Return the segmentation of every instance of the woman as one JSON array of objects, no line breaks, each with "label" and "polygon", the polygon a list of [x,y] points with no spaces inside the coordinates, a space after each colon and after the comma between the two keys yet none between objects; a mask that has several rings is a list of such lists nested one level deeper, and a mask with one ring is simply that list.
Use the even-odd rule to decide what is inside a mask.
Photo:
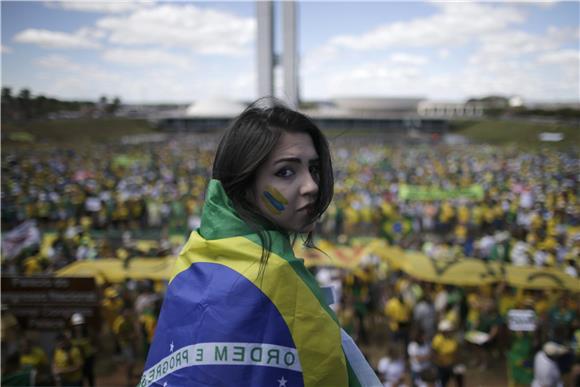
[{"label": "woman", "polygon": [[193,233],[176,262],[175,274],[170,282],[140,385],[174,385],[314,386],[381,385],[350,338],[340,328],[336,317],[313,277],[293,254],[292,245],[298,235],[305,235],[305,245],[312,246],[312,232],[316,221],[328,207],[333,194],[333,173],[328,143],[317,127],[305,116],[276,103],[265,107],[256,102],[235,119],[224,135],[218,148],[208,189],[199,230]]}]

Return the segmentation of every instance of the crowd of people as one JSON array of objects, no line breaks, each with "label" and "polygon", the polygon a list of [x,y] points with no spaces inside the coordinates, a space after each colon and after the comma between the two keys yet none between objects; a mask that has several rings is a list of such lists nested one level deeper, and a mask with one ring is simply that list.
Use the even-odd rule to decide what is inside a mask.
[{"label": "crowd of people", "polygon": [[[416,250],[421,250],[431,257],[463,256],[500,261],[517,265],[558,266],[575,276],[578,253],[575,241],[579,238],[578,171],[580,164],[577,154],[549,151],[525,152],[517,149],[478,146],[444,147],[391,148],[380,145],[359,146],[355,143],[348,146],[339,146],[335,157],[337,166],[337,192],[334,202],[334,224],[338,223],[338,233],[348,235],[358,234],[383,236],[392,243]],[[402,199],[399,193],[403,185],[434,187],[450,190],[480,185],[485,195],[476,201],[463,198],[426,201],[413,201]]]},{"label": "crowd of people", "polygon": [[[441,146],[390,147],[368,138],[335,138],[333,142],[336,184],[335,197],[329,210],[318,226],[320,237],[342,242],[359,235],[384,237],[395,245],[422,251],[431,257],[466,256],[521,265],[560,267],[572,276],[577,276],[578,239],[580,235],[580,207],[578,203],[578,154],[545,149],[532,151],[486,146]],[[131,254],[130,237],[122,238],[123,233],[134,236],[151,235],[158,239],[177,234],[184,236],[199,226],[201,206],[208,181],[217,137],[210,135],[174,138],[161,143],[92,148],[85,150],[57,150],[32,154],[6,151],[2,159],[2,224],[5,231],[27,220],[35,220],[41,231],[49,230],[58,233],[49,257],[40,257],[33,270],[57,269],[76,260]],[[440,200],[420,201],[404,199],[399,192],[404,185],[427,187],[449,190],[481,186],[484,196],[478,199],[455,197]],[[25,262],[2,262],[17,265],[16,271],[24,272]],[[156,255],[174,251],[166,248],[151,253]]]},{"label": "crowd of people", "polygon": [[[580,304],[574,292],[551,290],[528,290],[511,287],[506,283],[475,287],[447,285],[418,281],[403,272],[387,270],[382,264],[371,264],[351,273],[330,268],[318,268],[316,276],[322,286],[332,285],[337,291],[340,302],[335,308],[343,327],[367,349],[367,357],[375,361],[376,371],[387,386],[412,386],[446,385],[453,378],[458,385],[470,385],[467,371],[484,373],[495,367],[495,371],[508,376],[512,385],[554,385],[567,381],[570,385],[580,382],[579,358],[580,354]],[[509,314],[530,312],[532,317],[526,326],[517,325],[517,318]],[[546,347],[550,353],[544,364],[535,364],[539,357],[546,356]]]},{"label": "crowd of people", "polygon": [[[450,379],[455,379],[459,385],[469,385],[468,371],[485,370],[499,362],[505,362],[508,376],[515,385],[529,385],[536,380],[552,383],[567,381],[577,383],[580,376],[578,365],[580,353],[580,304],[573,292],[512,289],[506,283],[476,287],[463,287],[420,282],[399,271],[389,271],[381,264],[369,264],[354,272],[329,267],[313,269],[321,286],[333,285],[338,298],[334,306],[342,326],[359,343],[386,386],[413,386],[446,385]],[[10,314],[3,314],[3,380],[9,385],[95,385],[95,359],[112,359],[120,366],[127,385],[133,385],[139,380],[142,364],[152,340],[165,288],[162,282],[128,280],[118,284],[105,283],[100,286],[101,298],[100,308],[101,328],[93,331],[80,313],[73,314],[65,331],[55,337],[51,357],[34,339],[35,335],[19,330],[17,321],[10,318]],[[510,330],[508,313],[513,309],[534,311],[535,324],[531,330],[521,331]],[[30,384],[31,372],[37,383]]]},{"label": "crowd of people", "polygon": [[[317,236],[345,245],[355,236],[379,237],[405,249],[418,250],[435,259],[464,256],[522,266],[557,267],[576,278],[580,253],[580,206],[578,202],[580,161],[577,150],[559,151],[548,149],[525,151],[514,147],[470,146],[455,147],[444,145],[401,147],[386,146],[382,138],[345,136],[331,139],[336,183],[334,200],[317,227]],[[118,257],[175,255],[181,247],[170,242],[171,234],[184,237],[199,226],[201,210],[218,135],[177,135],[161,142],[31,152],[6,149],[2,156],[2,235],[30,220],[41,235],[49,233],[56,235],[45,250],[40,243],[8,256],[3,249],[2,273],[21,275],[50,274],[74,261]],[[557,378],[579,378],[573,363],[578,362],[580,329],[577,293],[519,290],[504,284],[473,288],[418,282],[402,272],[394,272],[377,263],[352,272],[330,268],[315,269],[319,283],[338,285],[337,313],[344,328],[365,348],[381,342],[382,353],[366,353],[387,386],[446,384],[451,378],[465,385],[466,369],[485,368],[496,358],[506,358],[510,380],[525,386],[544,377],[540,370]],[[130,281],[123,284],[104,284],[101,289],[102,327],[96,332],[88,332],[82,316],[71,316],[70,329],[56,340],[49,356],[27,336],[3,354],[3,375],[16,374],[24,369],[35,369],[37,381],[59,381],[63,385],[95,385],[91,370],[106,338],[113,343],[112,354],[125,366],[128,385],[137,381],[140,363],[152,338],[165,285]],[[401,195],[402,186],[436,187],[440,191],[469,188],[477,185],[483,189],[482,198],[455,197],[430,200],[410,200]],[[533,310],[537,322],[532,331],[513,331],[508,328],[509,310]],[[159,240],[158,247],[148,251],[138,250],[135,241],[141,238]],[[3,317],[3,326],[13,326]]]},{"label": "crowd of people", "polygon": [[[403,272],[389,270],[382,262],[368,264],[354,271],[328,267],[312,268],[320,286],[333,286],[336,297],[333,307],[343,328],[358,342],[385,386],[446,386],[451,379],[460,386],[470,384],[474,372],[493,372],[508,376],[514,386],[572,384],[580,382],[580,305],[576,293],[559,290],[528,290],[514,288],[505,283],[475,287],[456,286],[417,281]],[[95,385],[95,363],[112,360],[126,385],[135,385],[139,380],[144,358],[152,341],[165,289],[165,282],[137,281],[129,279],[122,283],[104,283],[99,286],[101,319],[98,329],[88,324],[83,314],[72,314],[65,331],[55,337],[49,349],[41,347],[34,332],[23,331],[9,313],[3,313],[3,380],[10,385]],[[522,330],[512,326],[510,314],[513,310],[532,312],[531,325]],[[37,384],[29,384],[32,376]]]}]

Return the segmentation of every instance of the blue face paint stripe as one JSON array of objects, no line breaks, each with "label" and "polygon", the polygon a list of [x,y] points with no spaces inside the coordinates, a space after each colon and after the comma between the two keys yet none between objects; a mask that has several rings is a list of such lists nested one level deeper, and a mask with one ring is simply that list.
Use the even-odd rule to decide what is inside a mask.
[{"label": "blue face paint stripe", "polygon": [[264,204],[269,211],[273,214],[275,215],[279,215],[282,213],[272,205],[265,196],[262,196],[261,199]]},{"label": "blue face paint stripe", "polygon": [[279,211],[283,211],[285,207],[284,206],[284,205],[277,200],[268,192],[264,192],[263,194],[270,203],[273,206]]}]

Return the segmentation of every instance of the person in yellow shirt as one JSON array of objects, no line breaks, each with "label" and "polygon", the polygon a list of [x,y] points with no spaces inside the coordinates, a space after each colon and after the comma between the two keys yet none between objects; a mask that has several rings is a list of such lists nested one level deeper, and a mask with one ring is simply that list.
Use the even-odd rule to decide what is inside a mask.
[{"label": "person in yellow shirt", "polygon": [[451,378],[451,376],[455,378],[457,386],[462,387],[463,385],[463,373],[458,368],[459,343],[453,335],[454,331],[454,326],[449,320],[442,320],[438,325],[438,332],[433,339],[431,345],[434,356],[434,362],[438,369],[440,385],[445,387]]},{"label": "person in yellow shirt", "polygon": [[537,316],[541,319],[547,318],[547,313],[549,308],[552,303],[549,301],[547,296],[545,292],[540,290],[538,290],[533,292],[535,301],[534,308]]},{"label": "person in yellow shirt", "polygon": [[73,346],[70,338],[70,334],[67,332],[57,337],[57,345],[55,349],[53,357],[52,370],[57,386],[82,386],[82,372],[83,360],[81,352],[77,347]]},{"label": "person in yellow shirt", "polygon": [[37,346],[32,346],[29,339],[25,338],[21,340],[21,345],[20,364],[23,366],[28,366],[32,368],[37,369],[44,365],[48,364],[48,360],[46,354],[43,349]]},{"label": "person in yellow shirt", "polygon": [[88,385],[91,387],[95,385],[94,365],[97,351],[96,345],[94,343],[94,339],[89,331],[89,327],[84,317],[81,313],[74,313],[71,317],[70,321],[72,326],[72,335],[71,339],[73,346],[76,346],[81,352],[83,359],[82,379],[87,381]]},{"label": "person in yellow shirt", "polygon": [[34,345],[28,337],[24,337],[20,342],[20,367],[27,369],[34,370],[37,384],[41,385],[48,384],[50,379],[50,370],[48,358],[45,352],[41,347]]},{"label": "person in yellow shirt", "polygon": [[510,309],[515,309],[520,297],[522,297],[517,294],[517,290],[514,288],[509,286],[507,282],[503,281],[503,282],[498,283],[494,291],[495,299],[497,302],[497,307],[500,317],[505,321],[507,321],[507,315]]},{"label": "person in yellow shirt", "polygon": [[104,290],[104,298],[101,303],[101,307],[103,316],[107,327],[109,331],[112,331],[113,325],[115,319],[120,313],[123,307],[123,301],[119,295],[118,291],[111,285]]},{"label": "person in yellow shirt", "polygon": [[139,340],[138,334],[139,330],[138,322],[134,315],[133,311],[130,307],[125,307],[120,315],[114,320],[113,327],[113,332],[120,347],[121,351],[122,359],[127,371],[127,385],[133,385],[133,371],[136,363],[138,342]]},{"label": "person in yellow shirt", "polygon": [[459,224],[465,226],[469,225],[471,215],[470,210],[467,205],[463,204],[461,204],[458,209],[457,217],[458,223]]},{"label": "person in yellow shirt", "polygon": [[406,349],[409,343],[409,330],[410,326],[411,310],[404,301],[400,291],[397,295],[390,298],[385,305],[384,312],[388,320],[388,325],[391,336],[394,342],[399,344],[404,349]]},{"label": "person in yellow shirt", "polygon": [[147,354],[154,337],[155,330],[157,323],[157,317],[160,312],[160,307],[156,307],[152,308],[145,308],[138,318],[141,329],[142,330],[143,353]]},{"label": "person in yellow shirt", "polygon": [[439,217],[440,226],[444,232],[450,232],[452,223],[455,217],[455,210],[449,202],[445,201],[442,205],[440,210]]},{"label": "person in yellow shirt", "polygon": [[475,289],[469,292],[467,296],[468,312],[466,318],[466,326],[469,330],[474,327],[479,319],[479,304],[481,301],[480,293]]}]

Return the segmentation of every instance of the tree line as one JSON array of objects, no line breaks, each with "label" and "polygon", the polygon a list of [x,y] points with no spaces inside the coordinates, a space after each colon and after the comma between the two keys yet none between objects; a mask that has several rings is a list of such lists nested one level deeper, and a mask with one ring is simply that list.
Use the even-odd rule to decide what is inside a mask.
[{"label": "tree line", "polygon": [[121,101],[117,96],[110,100],[105,96],[100,97],[99,102],[89,101],[65,101],[41,95],[34,96],[29,89],[25,88],[22,89],[15,95],[10,87],[2,87],[1,100],[2,122],[19,121],[50,118],[97,117],[114,114],[118,110],[121,105]]},{"label": "tree line", "polygon": [[483,103],[485,106],[485,115],[492,117],[504,117],[508,116],[525,118],[530,117],[546,117],[566,120],[569,119],[576,119],[580,118],[580,109],[568,106],[555,106],[551,108],[541,107],[527,107],[523,104],[519,106],[511,106],[508,98],[501,96],[489,96],[478,99],[476,98],[469,99],[466,103]]}]

